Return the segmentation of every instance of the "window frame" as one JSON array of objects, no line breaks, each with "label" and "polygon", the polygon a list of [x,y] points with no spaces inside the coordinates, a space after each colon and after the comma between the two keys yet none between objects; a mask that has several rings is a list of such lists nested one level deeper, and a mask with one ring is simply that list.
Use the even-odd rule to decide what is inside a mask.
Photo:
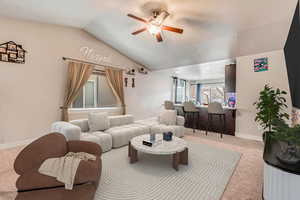
[{"label": "window frame", "polygon": [[211,103],[212,99],[212,88],[216,88],[221,85],[224,85],[223,88],[224,95],[223,96],[222,104],[225,104],[226,102],[225,97],[226,99],[225,84],[226,83],[222,83],[216,82],[218,83],[207,83],[201,84],[200,95],[200,103],[203,104],[202,99],[202,92],[203,88],[208,87],[206,86],[210,86],[209,89],[209,102],[207,102],[208,104]]},{"label": "window frame", "polygon": [[[94,107],[86,107],[85,102],[85,85],[83,86],[82,91],[82,97],[83,107],[79,108],[74,108],[72,103],[69,109],[71,111],[76,111],[93,110],[99,110],[111,108],[120,108],[121,106],[117,104],[114,106],[105,106],[97,107],[99,98],[98,100],[99,95],[98,94],[98,90],[100,87],[100,83],[99,76],[105,76],[107,75],[96,73],[92,73],[92,75],[96,75],[96,79],[94,80],[90,80],[90,79],[86,82],[94,82]],[[77,98],[76,96],[75,100]]]},{"label": "window frame", "polygon": [[178,101],[177,96],[178,85],[178,81],[184,81],[184,92],[185,96],[182,98],[186,99],[187,87],[187,80],[178,78],[176,77],[174,77],[173,80],[175,82],[175,86],[174,91],[175,89],[174,94],[174,100],[175,104],[181,104],[184,102],[182,101]]},{"label": "window frame", "polygon": [[94,103],[93,107],[86,107],[86,88],[84,85],[83,90],[83,109],[92,108],[96,108],[97,106],[97,102],[98,104],[97,99],[98,96],[97,92],[98,88],[97,87],[98,78],[97,76],[97,80],[88,80],[86,84],[90,82],[94,83],[93,84],[94,100],[93,104]]}]

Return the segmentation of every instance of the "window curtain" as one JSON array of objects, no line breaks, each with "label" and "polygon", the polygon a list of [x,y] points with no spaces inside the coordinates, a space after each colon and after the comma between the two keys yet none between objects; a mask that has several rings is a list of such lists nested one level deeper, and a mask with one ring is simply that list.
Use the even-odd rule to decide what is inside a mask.
[{"label": "window curtain", "polygon": [[74,62],[70,62],[68,66],[68,74],[66,90],[64,102],[63,106],[61,107],[62,111],[62,120],[65,121],[69,121],[68,110],[68,109],[79,93],[81,88],[85,85],[93,71],[94,67],[92,65],[81,63]]},{"label": "window curtain", "polygon": [[121,104],[123,110],[123,114],[126,114],[126,110],[124,93],[123,82],[123,70],[120,70],[106,67],[105,70],[107,79],[110,86],[118,100]]},{"label": "window curtain", "polygon": [[201,99],[201,91],[202,85],[201,84],[197,84],[197,103],[198,101],[201,105],[202,104]]}]

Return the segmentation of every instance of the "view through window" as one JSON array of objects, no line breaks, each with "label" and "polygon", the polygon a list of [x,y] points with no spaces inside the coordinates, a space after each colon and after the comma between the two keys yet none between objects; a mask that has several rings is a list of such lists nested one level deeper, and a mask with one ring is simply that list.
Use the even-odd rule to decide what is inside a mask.
[{"label": "view through window", "polygon": [[225,100],[225,84],[223,83],[214,83],[210,84],[195,84],[191,85],[190,89],[192,90],[190,92],[191,96],[191,100],[197,102],[197,103],[206,105],[213,102],[218,102],[222,104],[224,104]]},{"label": "view through window", "polygon": [[187,87],[186,80],[175,78],[173,80],[174,91],[175,103],[177,104],[185,102],[186,98],[186,91]]},{"label": "view through window", "polygon": [[85,85],[81,90],[79,94],[75,100],[72,105],[72,108],[91,108],[110,107],[114,107],[118,105],[117,100],[110,87],[104,75],[97,75],[93,74],[89,79]]}]

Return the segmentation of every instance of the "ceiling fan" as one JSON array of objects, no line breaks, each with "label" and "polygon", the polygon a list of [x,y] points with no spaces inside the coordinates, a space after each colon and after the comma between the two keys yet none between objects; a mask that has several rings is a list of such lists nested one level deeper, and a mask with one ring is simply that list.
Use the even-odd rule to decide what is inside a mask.
[{"label": "ceiling fan", "polygon": [[136,31],[132,33],[132,35],[136,35],[147,30],[149,31],[149,33],[155,36],[158,42],[162,42],[163,41],[162,36],[162,30],[170,31],[173,32],[181,34],[183,33],[183,29],[163,25],[164,20],[170,15],[167,11],[163,10],[161,11],[155,11],[153,12],[153,16],[148,20],[138,17],[132,14],[128,14],[128,17],[130,17],[136,20],[143,22],[145,25],[145,27]]}]

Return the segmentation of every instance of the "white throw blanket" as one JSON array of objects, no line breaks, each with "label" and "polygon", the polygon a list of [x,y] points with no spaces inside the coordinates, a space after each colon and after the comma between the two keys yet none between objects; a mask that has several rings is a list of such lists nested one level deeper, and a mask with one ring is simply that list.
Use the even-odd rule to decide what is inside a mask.
[{"label": "white throw blanket", "polygon": [[65,189],[69,190],[73,190],[73,185],[76,174],[77,169],[80,163],[80,161],[95,160],[97,159],[94,155],[83,152],[76,153],[72,152],[68,152],[64,157],[56,158],[52,158],[45,160],[42,164],[39,169],[39,173],[53,177],[54,177],[59,181],[65,184]]}]

